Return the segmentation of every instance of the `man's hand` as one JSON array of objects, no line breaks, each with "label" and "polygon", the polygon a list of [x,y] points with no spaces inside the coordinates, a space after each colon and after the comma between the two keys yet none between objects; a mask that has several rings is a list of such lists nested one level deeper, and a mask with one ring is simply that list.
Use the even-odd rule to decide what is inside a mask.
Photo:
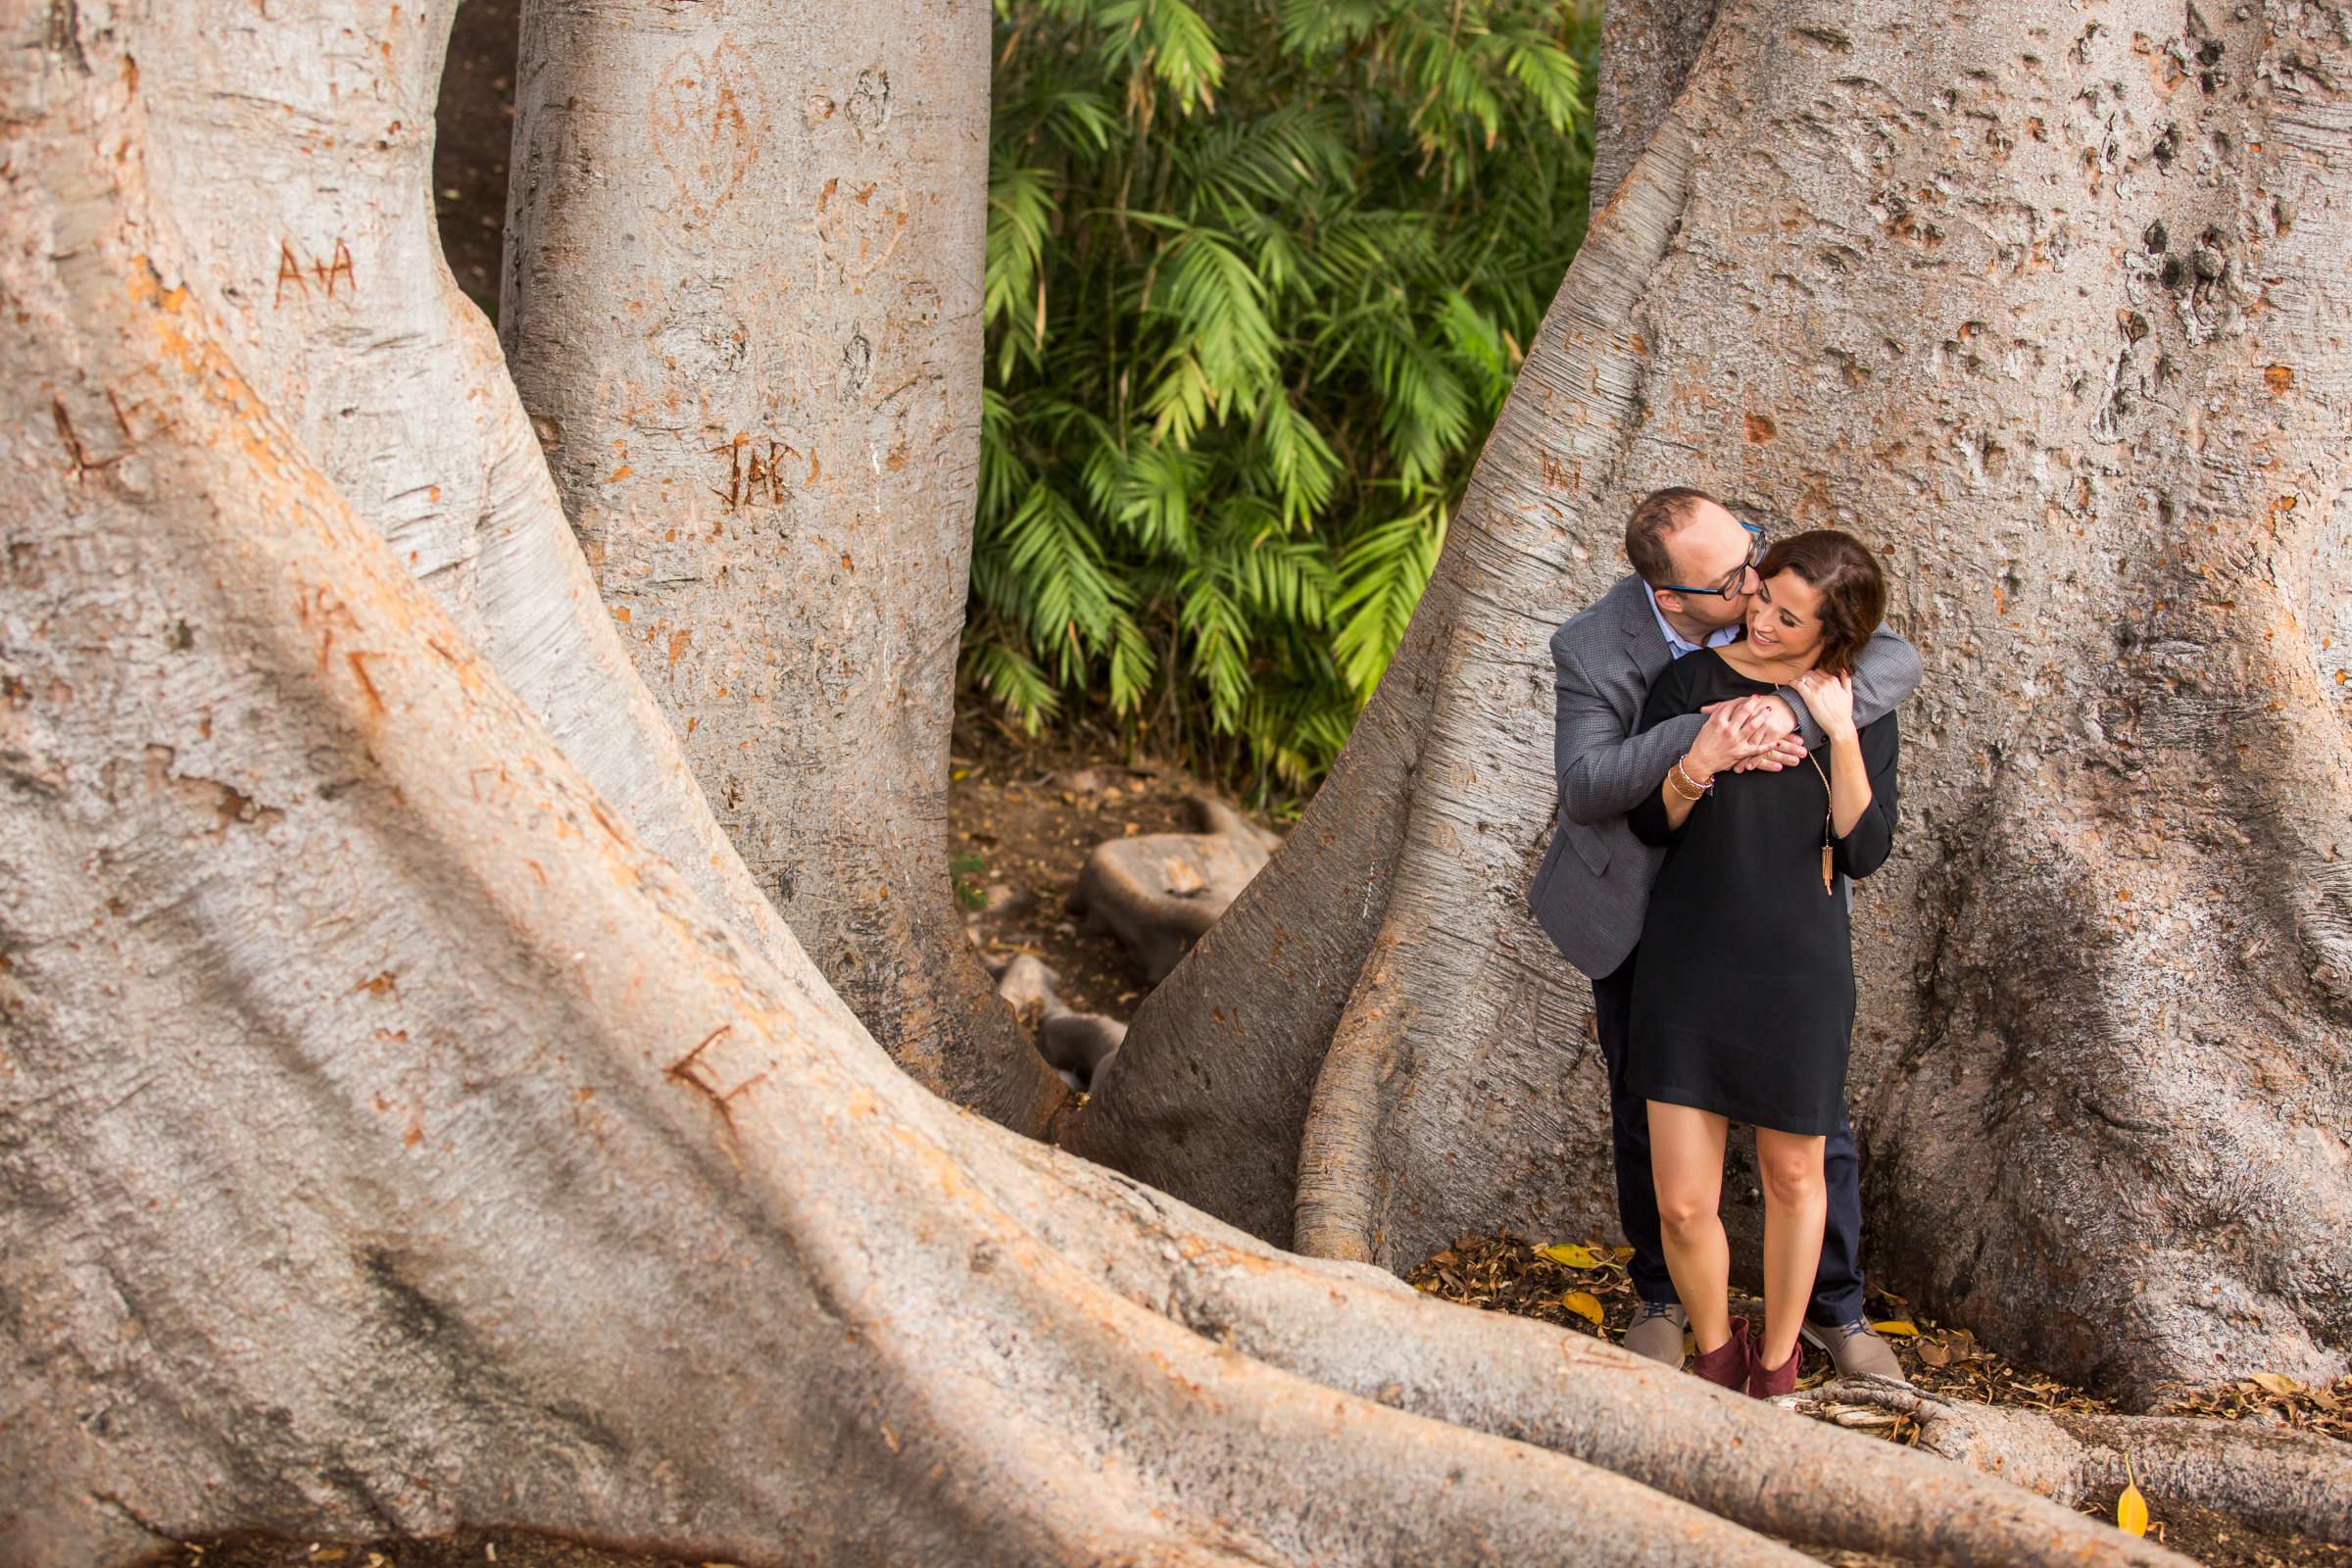
[{"label": "man's hand", "polygon": [[1712,715],[1720,709],[1732,709],[1735,723],[1751,741],[1764,743],[1760,749],[1732,764],[1732,771],[1778,771],[1803,762],[1807,752],[1796,732],[1796,717],[1790,706],[1776,694],[1757,694],[1702,706],[1700,711]]},{"label": "man's hand", "polygon": [[[1694,782],[1702,782],[1717,771],[1744,769],[1766,758],[1776,758],[1786,742],[1785,732],[1790,723],[1786,707],[1769,697],[1752,697],[1706,705],[1707,723],[1684,763]],[[1771,765],[1776,769],[1783,764],[1776,760]]]}]

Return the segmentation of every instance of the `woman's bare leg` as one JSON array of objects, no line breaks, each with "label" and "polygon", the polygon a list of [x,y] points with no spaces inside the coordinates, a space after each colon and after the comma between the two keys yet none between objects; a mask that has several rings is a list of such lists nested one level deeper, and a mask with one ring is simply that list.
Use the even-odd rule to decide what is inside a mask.
[{"label": "woman's bare leg", "polygon": [[1661,1223],[1661,1238],[1669,1272],[1688,1316],[1698,1352],[1705,1355],[1730,1340],[1728,1305],[1728,1245],[1719,1212],[1727,1120],[1723,1116],[1692,1107],[1651,1101],[1647,1104],[1654,1184]]},{"label": "woman's bare leg", "polygon": [[1764,1258],[1766,1320],[1757,1361],[1766,1368],[1779,1368],[1795,1350],[1802,1318],[1815,1285],[1826,1218],[1825,1138],[1757,1128],[1755,1134],[1766,1207]]}]

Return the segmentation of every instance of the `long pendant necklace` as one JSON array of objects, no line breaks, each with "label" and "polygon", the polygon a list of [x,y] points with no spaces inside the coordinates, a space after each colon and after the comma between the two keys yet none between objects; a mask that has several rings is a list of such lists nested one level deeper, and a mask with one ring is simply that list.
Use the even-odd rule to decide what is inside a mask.
[{"label": "long pendant necklace", "polygon": [[[1820,855],[1821,873],[1826,894],[1835,895],[1833,864],[1833,836],[1834,808],[1825,810],[1824,835]],[[1808,751],[1807,759],[1822,779],[1827,796],[1830,792],[1830,781],[1818,762]]]},{"label": "long pendant necklace", "polygon": [[[1834,797],[1828,776],[1811,753],[1807,751],[1806,758],[1823,783],[1826,797],[1823,840],[1820,853],[1820,868],[1826,894],[1835,895],[1833,860]],[[1777,694],[1781,689],[1780,683],[1775,683],[1774,689]]]}]

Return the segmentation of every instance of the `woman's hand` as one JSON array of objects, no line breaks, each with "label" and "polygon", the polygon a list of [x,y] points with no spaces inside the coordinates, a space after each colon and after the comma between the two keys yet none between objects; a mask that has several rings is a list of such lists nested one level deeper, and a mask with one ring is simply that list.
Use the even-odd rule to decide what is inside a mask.
[{"label": "woman's hand", "polygon": [[1716,773],[1770,748],[1775,737],[1761,698],[1746,698],[1717,708],[1710,715],[1682,764],[1693,783],[1703,785]]},{"label": "woman's hand", "polygon": [[1816,669],[1803,672],[1791,683],[1803,698],[1810,712],[1828,739],[1835,741],[1853,737],[1856,733],[1853,710],[1853,691],[1850,673],[1833,676]]}]

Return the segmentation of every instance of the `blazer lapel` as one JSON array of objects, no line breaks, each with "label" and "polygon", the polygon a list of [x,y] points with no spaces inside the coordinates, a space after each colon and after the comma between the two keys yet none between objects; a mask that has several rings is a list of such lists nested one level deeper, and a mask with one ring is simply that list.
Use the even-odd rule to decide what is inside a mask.
[{"label": "blazer lapel", "polygon": [[1636,575],[1624,579],[1619,588],[1625,593],[1625,608],[1622,614],[1625,635],[1635,663],[1646,683],[1672,660],[1672,654],[1659,630],[1656,616],[1651,609],[1646,585]]}]

